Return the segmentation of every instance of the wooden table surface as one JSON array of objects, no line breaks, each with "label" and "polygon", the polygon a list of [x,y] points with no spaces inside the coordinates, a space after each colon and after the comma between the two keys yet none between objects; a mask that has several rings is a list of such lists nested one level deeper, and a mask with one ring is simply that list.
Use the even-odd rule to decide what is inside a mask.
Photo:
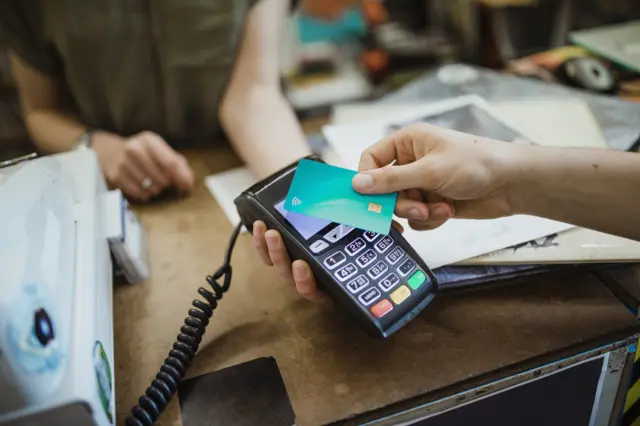
[{"label": "wooden table surface", "polygon": [[[335,305],[318,306],[302,300],[288,284],[281,282],[273,269],[263,266],[254,252],[249,235],[244,233],[239,239],[232,260],[234,271],[231,289],[220,303],[197,355],[187,375],[191,377],[264,356],[274,356],[280,368],[300,426],[324,424],[430,392],[552,352],[577,350],[581,344],[629,335],[637,324],[634,317],[591,275],[546,280],[534,283],[443,297],[404,329],[386,341],[370,339]],[[116,286],[114,300],[116,398],[119,425],[155,375],[174,340],[199,286],[203,285],[205,276],[220,265],[232,227],[203,184],[203,176],[240,165],[228,146],[212,149],[185,152],[197,174],[199,185],[189,197],[135,208],[149,236],[151,279],[141,284]],[[158,424],[180,425],[179,405],[175,397]]]}]

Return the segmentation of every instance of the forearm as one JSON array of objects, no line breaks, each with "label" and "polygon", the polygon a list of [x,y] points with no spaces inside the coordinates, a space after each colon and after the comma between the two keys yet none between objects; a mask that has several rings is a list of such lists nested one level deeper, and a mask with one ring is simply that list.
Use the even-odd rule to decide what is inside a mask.
[{"label": "forearm", "polygon": [[524,147],[519,149],[513,162],[513,182],[510,189],[514,212],[544,217],[627,238],[640,240],[640,154],[627,153],[607,150]]},{"label": "forearm", "polygon": [[[35,145],[45,153],[54,153],[63,152],[71,150],[87,127],[78,121],[73,117],[65,114],[57,110],[39,110],[26,113],[26,119],[27,127]],[[101,131],[93,135],[92,142],[92,146],[99,153],[116,143],[123,143],[123,138],[118,135]]]},{"label": "forearm", "polygon": [[11,51],[9,55],[13,75],[18,89],[22,113],[27,129],[35,145],[42,151],[46,153],[54,153],[66,151],[72,148],[75,142],[85,129],[85,126],[73,117],[64,113],[60,108],[60,98],[58,84],[55,80],[31,67]]},{"label": "forearm", "polygon": [[[25,114],[28,131],[39,150],[47,154],[63,152],[71,150],[87,127],[83,125],[72,117],[55,110],[40,110],[31,112]],[[119,144],[124,143],[124,139],[118,135],[101,131],[93,134],[91,143],[91,147],[97,152],[102,170],[107,173],[107,162],[119,148]]]},{"label": "forearm", "polygon": [[57,110],[44,110],[39,110],[27,111],[24,113],[27,129],[35,145],[41,150],[46,153],[54,153],[66,151],[72,149],[79,136],[85,131],[86,127],[72,117],[65,114]]},{"label": "forearm", "polygon": [[305,136],[293,111],[279,91],[275,88],[257,87],[246,91],[242,94],[235,95],[230,93],[230,99],[223,103],[220,116],[222,124],[234,148],[239,155],[258,178],[263,178],[285,166],[311,153],[306,141]]}]

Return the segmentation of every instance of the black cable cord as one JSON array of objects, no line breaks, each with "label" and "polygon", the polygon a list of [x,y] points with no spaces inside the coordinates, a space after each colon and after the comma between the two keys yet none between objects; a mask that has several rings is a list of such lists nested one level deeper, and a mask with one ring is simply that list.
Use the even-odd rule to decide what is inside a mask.
[{"label": "black cable cord", "polygon": [[[210,319],[224,293],[229,289],[232,275],[231,256],[239,233],[242,227],[241,223],[236,226],[233,232],[226,251],[223,265],[212,275],[206,277],[207,283],[212,287],[213,292],[201,287],[197,291],[206,301],[197,299],[192,302],[193,307],[189,311],[177,339],[155,378],[144,394],[139,399],[138,405],[134,406],[125,422],[126,426],[148,426],[155,423],[168,404],[172,396],[177,392],[179,384],[186,372],[198,349]],[[223,283],[221,286],[218,281],[224,277]]]}]

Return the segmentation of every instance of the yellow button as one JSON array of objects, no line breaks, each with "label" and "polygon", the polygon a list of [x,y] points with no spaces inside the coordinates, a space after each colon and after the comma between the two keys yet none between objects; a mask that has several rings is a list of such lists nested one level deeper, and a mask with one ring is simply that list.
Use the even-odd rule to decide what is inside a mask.
[{"label": "yellow button", "polygon": [[390,296],[393,301],[396,305],[401,303],[409,297],[411,293],[410,289],[405,285],[402,285],[402,286],[395,290]]}]

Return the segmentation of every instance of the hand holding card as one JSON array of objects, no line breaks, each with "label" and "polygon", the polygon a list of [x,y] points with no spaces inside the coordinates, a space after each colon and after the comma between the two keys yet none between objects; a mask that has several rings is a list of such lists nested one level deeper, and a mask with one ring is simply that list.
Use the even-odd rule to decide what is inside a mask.
[{"label": "hand holding card", "polygon": [[283,208],[288,211],[327,220],[386,235],[389,233],[398,193],[396,192],[386,194],[366,195],[355,192],[351,181],[358,172],[315,161],[304,159],[299,162]]}]

